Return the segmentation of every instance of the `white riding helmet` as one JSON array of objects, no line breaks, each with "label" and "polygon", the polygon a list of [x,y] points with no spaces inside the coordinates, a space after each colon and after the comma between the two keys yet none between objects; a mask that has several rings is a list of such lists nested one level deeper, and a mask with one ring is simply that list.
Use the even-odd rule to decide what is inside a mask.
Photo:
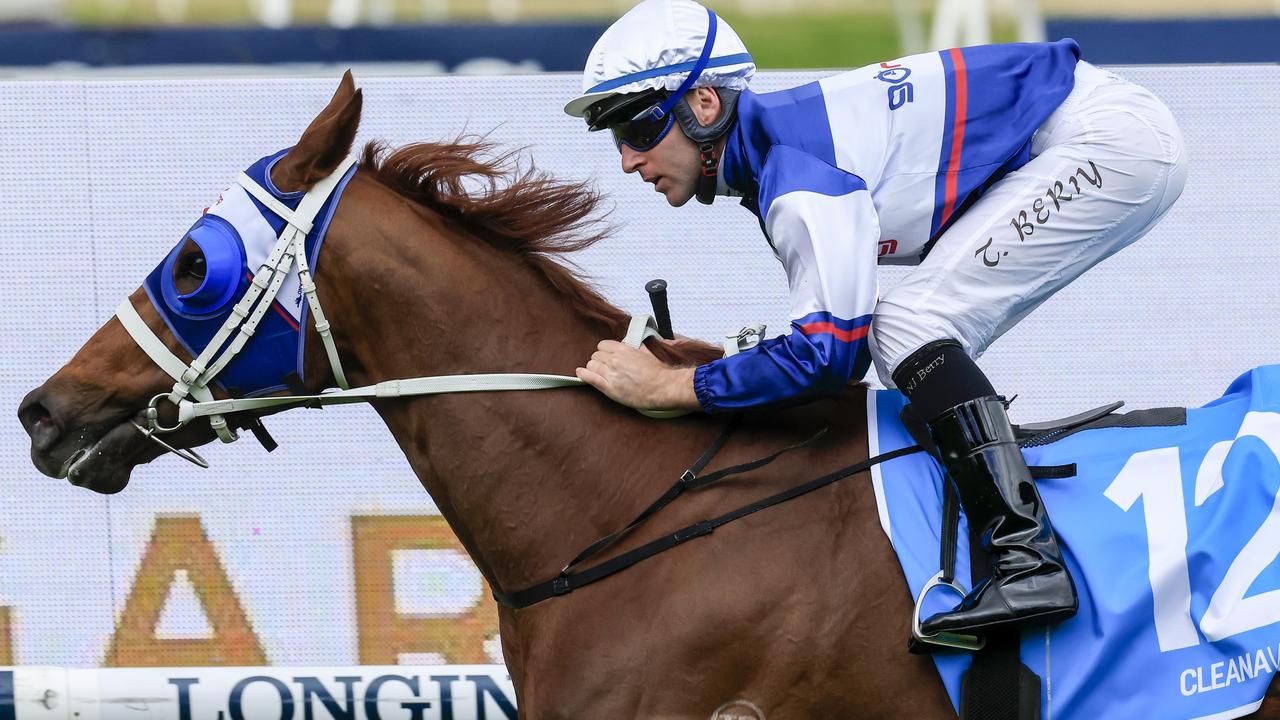
[{"label": "white riding helmet", "polygon": [[[590,131],[612,128],[620,152],[624,143],[641,153],[657,145],[676,123],[699,148],[701,170],[694,197],[704,204],[712,204],[717,192],[719,155],[715,142],[729,131],[736,118],[737,99],[755,73],[755,64],[737,34],[710,10],[691,0],[644,0],[609,27],[591,51],[583,76],[583,92],[564,107],[568,115],[585,118]],[[685,93],[694,87],[713,87],[721,99],[722,113],[712,124],[703,126],[685,100]]]},{"label": "white riding helmet", "polygon": [[660,89],[676,92],[690,77],[703,55],[707,56],[702,68],[685,89],[708,86],[741,91],[746,88],[755,71],[755,64],[735,31],[708,9],[691,0],[643,0],[611,25],[593,47],[584,69],[582,94],[570,101],[563,110],[573,117],[583,117],[590,106],[611,96]]}]

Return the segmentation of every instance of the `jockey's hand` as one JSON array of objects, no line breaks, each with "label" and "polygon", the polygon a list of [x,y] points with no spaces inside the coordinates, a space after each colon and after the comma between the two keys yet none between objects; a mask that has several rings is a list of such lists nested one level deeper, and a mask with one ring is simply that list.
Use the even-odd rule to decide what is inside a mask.
[{"label": "jockey's hand", "polygon": [[618,403],[637,409],[650,410],[683,409],[688,410],[701,410],[693,386],[694,368],[672,367],[661,362],[643,345],[638,349],[614,340],[603,340],[584,367],[577,368],[576,376]]}]

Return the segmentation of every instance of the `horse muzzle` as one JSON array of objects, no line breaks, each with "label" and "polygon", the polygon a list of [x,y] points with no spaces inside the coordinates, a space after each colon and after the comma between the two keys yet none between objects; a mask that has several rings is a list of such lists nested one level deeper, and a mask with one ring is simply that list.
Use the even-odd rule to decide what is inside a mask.
[{"label": "horse muzzle", "polygon": [[[31,438],[31,460],[39,472],[56,479],[66,479],[74,484],[102,493],[115,493],[127,485],[133,466],[145,461],[151,446],[132,424],[133,413],[127,410],[102,408],[93,414],[101,417],[79,417],[70,400],[62,394],[52,391],[47,384],[29,393],[20,404],[18,414],[20,422]],[[90,402],[79,407],[92,406]]]}]

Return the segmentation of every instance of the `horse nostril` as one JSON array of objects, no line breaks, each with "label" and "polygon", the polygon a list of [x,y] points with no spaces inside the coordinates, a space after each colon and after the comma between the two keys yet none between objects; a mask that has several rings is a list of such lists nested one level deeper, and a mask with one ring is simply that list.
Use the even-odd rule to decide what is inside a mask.
[{"label": "horse nostril", "polygon": [[20,406],[18,414],[22,425],[32,440],[33,446],[38,451],[46,450],[55,444],[61,432],[49,410],[37,399],[38,390],[28,395]]}]

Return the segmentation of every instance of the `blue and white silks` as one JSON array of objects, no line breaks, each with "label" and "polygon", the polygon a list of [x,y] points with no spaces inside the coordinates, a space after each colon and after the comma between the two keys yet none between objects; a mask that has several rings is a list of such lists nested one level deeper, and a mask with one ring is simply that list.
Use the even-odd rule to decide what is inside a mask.
[{"label": "blue and white silks", "polygon": [[[1078,432],[1056,442],[1023,451],[1029,465],[1076,465],[1075,477],[1037,481],[1080,595],[1078,616],[1051,629],[1033,629],[1023,632],[1022,661],[1042,678],[1042,717],[1061,720],[1233,718],[1255,711],[1280,663],[1280,410],[1280,366],[1265,366],[1244,374],[1231,384],[1222,398],[1188,412],[1185,426],[1102,428]],[[882,524],[894,547],[914,597],[938,570],[943,474],[938,465],[922,452],[876,466],[873,476]],[[896,391],[868,391],[870,451],[875,454],[914,444],[898,418],[905,399]],[[958,704],[961,674],[971,661],[968,653],[936,654],[936,664],[953,702]],[[956,576],[965,587],[969,578],[967,531],[962,519]],[[941,589],[933,591],[922,615],[949,608],[959,599]]]},{"label": "blue and white silks", "polygon": [[791,333],[762,342],[757,348],[698,368],[694,388],[705,411],[731,410],[823,393],[864,375],[871,359],[867,332],[877,300],[876,264],[918,264],[938,237],[994,182],[1028,162],[1033,134],[1072,91],[1080,49],[1073,40],[1053,42],[982,46],[916,55],[860,68],[787,90],[759,94],[744,90],[737,103],[738,120],[727,136],[720,172],[727,185],[745,196],[743,204],[754,212],[788,276]]},{"label": "blue and white silks", "polygon": [[[153,306],[192,358],[200,354],[225,322],[286,227],[284,221],[237,184],[225,189],[169,254],[148,276],[143,285]],[[274,302],[249,341],[216,378],[217,385],[234,396],[253,397],[287,389],[286,378],[295,373],[302,381],[306,323],[310,308],[303,299],[296,264],[290,270]],[[188,239],[200,246],[206,259],[206,277],[199,289],[186,295],[179,293],[174,284],[175,259]],[[319,252],[337,204],[357,166],[352,165],[316,216],[305,242],[307,260],[314,278]],[[296,209],[307,192],[282,192],[274,186],[270,177],[272,166],[288,152],[288,148],[260,159],[244,172],[290,209]]]}]

